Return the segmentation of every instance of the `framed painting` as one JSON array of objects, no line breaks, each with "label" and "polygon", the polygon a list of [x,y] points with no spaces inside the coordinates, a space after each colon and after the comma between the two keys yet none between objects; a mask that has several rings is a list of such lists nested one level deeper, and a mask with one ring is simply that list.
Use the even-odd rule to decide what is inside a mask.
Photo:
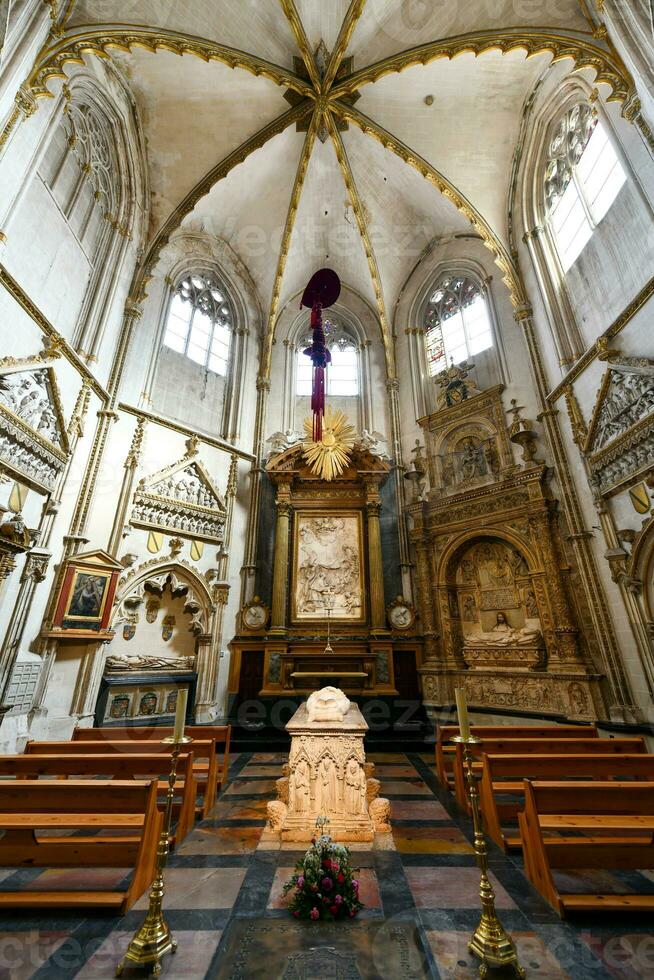
[{"label": "framed painting", "polygon": [[364,585],[362,516],[360,511],[331,512],[319,515],[314,511],[296,511],[294,521],[294,537],[292,583],[292,619],[296,622],[324,621],[327,617],[327,608],[331,607],[330,618],[335,621],[352,622],[364,622],[366,617]]},{"label": "framed painting", "polygon": [[77,556],[68,562],[58,597],[53,625],[54,630],[72,632],[78,635],[102,633],[108,629],[119,572],[123,569],[111,556],[100,550]]}]

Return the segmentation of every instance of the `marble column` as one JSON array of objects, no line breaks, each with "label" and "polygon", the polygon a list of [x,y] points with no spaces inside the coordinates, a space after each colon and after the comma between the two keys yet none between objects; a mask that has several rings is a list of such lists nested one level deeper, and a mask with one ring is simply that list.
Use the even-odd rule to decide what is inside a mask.
[{"label": "marble column", "polygon": [[290,502],[290,486],[282,483],[277,490],[277,514],[275,540],[272,595],[271,634],[285,634],[287,625],[287,606],[288,592],[290,523],[292,511],[292,506]]},{"label": "marble column", "polygon": [[368,537],[370,616],[371,629],[373,633],[386,632],[386,612],[385,607],[380,522],[381,503],[377,501],[368,501],[366,505]]}]

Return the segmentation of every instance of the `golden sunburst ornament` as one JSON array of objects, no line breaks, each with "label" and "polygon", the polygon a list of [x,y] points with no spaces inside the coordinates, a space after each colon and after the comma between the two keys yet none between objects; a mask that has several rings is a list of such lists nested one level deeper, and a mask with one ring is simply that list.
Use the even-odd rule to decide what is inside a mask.
[{"label": "golden sunburst ornament", "polygon": [[303,454],[312,472],[326,481],[330,481],[341,474],[348,464],[355,439],[355,429],[349,422],[347,416],[341,411],[332,411],[328,406],[324,416],[322,429],[323,434],[320,442],[313,442],[313,421],[311,417],[304,419],[305,438]]}]

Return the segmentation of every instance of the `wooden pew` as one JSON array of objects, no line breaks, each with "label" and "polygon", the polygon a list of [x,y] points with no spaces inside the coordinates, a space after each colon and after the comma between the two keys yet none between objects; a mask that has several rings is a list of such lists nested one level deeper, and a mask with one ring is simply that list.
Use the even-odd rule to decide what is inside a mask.
[{"label": "wooden pew", "polygon": [[[552,739],[548,738],[520,739],[498,739],[487,738],[479,745],[471,746],[473,756],[480,760],[484,754],[495,755],[573,755],[596,754],[639,754],[647,752],[643,737],[615,739]],[[462,744],[456,744],[454,770],[456,800],[467,810],[469,806],[467,784],[464,773]],[[474,765],[477,772],[481,772],[481,760]]]},{"label": "wooden pew", "polygon": [[[127,891],[92,890],[86,891],[48,891],[42,887],[17,891],[0,890],[0,908],[71,908],[78,907],[109,908],[124,914],[150,885],[154,877],[157,846],[162,824],[162,814],[158,808],[156,780],[148,782],[120,781],[96,781],[90,793],[88,780],[76,781],[8,780],[0,783],[0,830],[5,831],[0,843],[0,867],[88,868],[99,867],[134,868]],[[100,831],[118,831],[129,836],[123,837],[96,833]],[[73,831],[74,835],[62,836],[60,831]]]},{"label": "wooden pew", "polygon": [[[169,757],[160,754],[119,755],[115,754],[94,755],[84,754],[30,754],[0,757],[0,780],[10,778],[36,780],[42,777],[66,780],[72,778],[107,778],[124,780],[135,779],[139,780],[156,778],[158,787],[158,802],[160,810],[164,811],[168,787]],[[172,840],[175,845],[179,845],[193,828],[195,818],[196,784],[193,772],[193,752],[179,755],[173,814],[177,822]],[[86,791],[94,791],[93,786]]]},{"label": "wooden pew", "polygon": [[[512,848],[521,848],[522,842],[517,829],[509,829],[508,825],[517,825],[519,812],[524,808],[524,780],[616,780],[654,781],[654,755],[645,754],[625,755],[610,753],[593,755],[483,755],[480,789],[480,803],[486,831],[499,847],[506,851]],[[512,801],[503,800],[504,796],[512,796]]]},{"label": "wooden pew", "polygon": [[[73,741],[132,740],[158,741],[173,733],[173,728],[168,726],[140,726],[109,726],[97,728],[76,728],[73,733]],[[194,739],[203,740],[213,739],[216,743],[217,763],[218,769],[217,792],[225,786],[228,779],[231,726],[205,725],[189,725],[185,730],[188,735]],[[196,777],[206,770],[206,765],[196,764]],[[219,764],[222,753],[222,766]]]},{"label": "wooden pew", "polygon": [[[84,754],[89,755],[120,755],[159,754],[170,756],[170,745],[159,741],[148,742],[146,747],[143,741],[128,740],[120,741],[104,740],[100,742],[86,741],[69,742],[53,741],[42,742],[34,741],[28,742],[25,748],[25,754],[70,755]],[[216,744],[214,740],[197,740],[192,743],[193,751],[193,771],[199,798],[195,811],[203,818],[208,816],[215,803],[217,788]]]},{"label": "wooden pew", "polygon": [[[498,725],[494,726],[471,726],[472,735],[485,738],[599,738],[595,725],[582,726],[578,725],[555,725],[535,726]],[[455,748],[448,742],[452,737],[459,734],[459,729],[458,725],[441,725],[437,726],[435,747],[437,774],[442,786],[449,789],[454,788],[454,764]]]},{"label": "wooden pew", "polygon": [[531,882],[562,918],[569,912],[608,911],[654,911],[654,895],[599,893],[561,893],[551,871],[559,869],[654,870],[654,783],[612,782],[532,782],[527,780],[524,787],[525,807],[519,818],[526,872]]}]

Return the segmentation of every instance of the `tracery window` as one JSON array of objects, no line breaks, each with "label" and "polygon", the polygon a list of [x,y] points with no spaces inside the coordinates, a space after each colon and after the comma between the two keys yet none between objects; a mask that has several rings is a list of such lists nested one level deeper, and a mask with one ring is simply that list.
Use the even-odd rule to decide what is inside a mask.
[{"label": "tracery window", "polygon": [[232,307],[225,288],[213,274],[194,274],[182,279],[176,289],[170,305],[164,338],[165,345],[182,354],[211,371],[223,376],[227,375],[233,323]]},{"label": "tracery window", "polygon": [[427,304],[424,322],[426,351],[430,376],[440,373],[451,361],[457,364],[493,346],[493,333],[487,303],[478,284],[467,276],[447,274],[439,281]]},{"label": "tracery window", "polygon": [[550,143],[545,179],[545,193],[546,205],[563,268],[566,273],[580,254],[600,222],[610,208],[626,180],[626,175],[606,130],[592,106],[587,103],[579,103],[564,114]]},{"label": "tracery window", "polygon": [[[357,396],[359,392],[359,379],[358,348],[352,337],[338,325],[325,321],[326,343],[333,359],[327,369],[327,394],[335,396]],[[310,333],[299,343],[297,355],[296,374],[296,394],[300,396],[310,395],[312,388],[312,374],[313,366],[309,358],[303,352],[313,341]]]}]

